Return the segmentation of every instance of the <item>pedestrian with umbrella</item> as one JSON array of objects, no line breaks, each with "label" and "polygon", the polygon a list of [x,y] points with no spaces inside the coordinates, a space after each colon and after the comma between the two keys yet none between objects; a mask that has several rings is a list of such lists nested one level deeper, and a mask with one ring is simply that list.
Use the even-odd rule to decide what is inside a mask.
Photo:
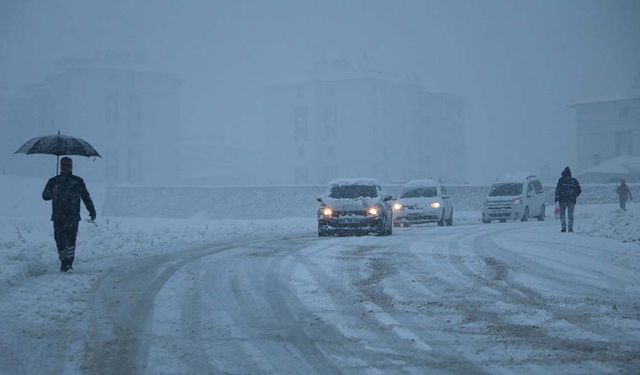
[{"label": "pedestrian with umbrella", "polygon": [[[88,211],[92,222],[96,219],[96,213],[95,208],[83,179],[73,174],[73,160],[68,157],[63,157],[60,161],[60,173],[49,179],[42,193],[42,198],[47,201],[52,201],[52,212],[51,219],[53,223],[55,240],[60,262],[60,272],[69,272],[73,270],[73,264],[75,257],[76,240],[80,218],[80,201],[82,201]],[[100,156],[94,148],[82,139],[61,135],[58,131],[57,135],[33,138],[23,145],[16,153],[37,154],[50,154],[58,156],[67,155]]]}]

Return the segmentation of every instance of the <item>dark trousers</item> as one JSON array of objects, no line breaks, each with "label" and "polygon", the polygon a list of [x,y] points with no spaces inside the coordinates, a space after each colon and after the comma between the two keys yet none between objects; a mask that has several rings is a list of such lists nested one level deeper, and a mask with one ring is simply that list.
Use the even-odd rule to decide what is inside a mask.
[{"label": "dark trousers", "polygon": [[626,210],[626,205],[627,199],[625,198],[621,198],[619,199],[620,207],[622,210]]},{"label": "dark trousers", "polygon": [[567,229],[567,215],[568,217],[568,228],[571,232],[573,229],[574,215],[574,211],[576,203],[570,202],[559,202],[560,210],[560,214],[562,231]]},{"label": "dark trousers", "polygon": [[75,220],[63,221],[56,220],[54,223],[54,236],[61,264],[61,271],[71,267],[73,263],[75,255],[76,240],[79,222]]}]

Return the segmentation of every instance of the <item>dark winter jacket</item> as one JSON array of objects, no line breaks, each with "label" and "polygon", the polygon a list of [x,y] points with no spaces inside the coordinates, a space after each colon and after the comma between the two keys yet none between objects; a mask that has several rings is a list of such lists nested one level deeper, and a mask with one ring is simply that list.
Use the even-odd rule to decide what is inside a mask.
[{"label": "dark winter jacket", "polygon": [[576,203],[577,198],[581,193],[581,188],[577,180],[571,176],[571,172],[569,167],[567,167],[563,170],[561,178],[558,181],[555,192],[555,201],[565,203]]},{"label": "dark winter jacket", "polygon": [[83,201],[92,218],[95,218],[96,212],[92,201],[90,195],[82,178],[72,175],[59,175],[49,179],[42,194],[44,200],[52,200],[52,211],[51,220],[56,221],[80,221],[80,199]]},{"label": "dark winter jacket", "polygon": [[632,198],[631,193],[629,187],[625,183],[621,183],[621,184],[617,189],[617,194],[619,195],[619,199],[626,200],[631,200]]}]

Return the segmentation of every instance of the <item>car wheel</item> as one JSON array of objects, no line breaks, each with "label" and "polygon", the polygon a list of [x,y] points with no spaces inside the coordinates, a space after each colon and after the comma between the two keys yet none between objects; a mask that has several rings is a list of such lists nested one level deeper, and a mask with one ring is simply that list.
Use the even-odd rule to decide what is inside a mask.
[{"label": "car wheel", "polygon": [[388,236],[392,235],[393,231],[393,225],[389,225],[387,229],[386,234]]},{"label": "car wheel", "polygon": [[394,222],[393,225],[395,227],[401,227],[402,225],[402,223],[398,222]]},{"label": "car wheel", "polygon": [[525,207],[525,210],[522,218],[521,219],[522,222],[527,222],[529,218],[529,207]]},{"label": "car wheel", "polygon": [[453,224],[453,208],[450,213],[449,217],[446,222],[447,227],[448,226],[452,226]]},{"label": "car wheel", "polygon": [[485,224],[490,224],[491,222],[491,220],[488,220],[482,219],[482,222]]},{"label": "car wheel", "polygon": [[445,213],[443,209],[442,215],[440,219],[437,223],[437,226],[444,226],[445,224]]},{"label": "car wheel", "polygon": [[328,232],[323,230],[319,230],[318,232],[318,236],[321,237],[325,237],[329,236]]},{"label": "car wheel", "polygon": [[375,235],[378,236],[385,236],[387,232],[387,223],[385,220],[385,222],[380,224],[379,228],[375,231]]},{"label": "car wheel", "polygon": [[499,222],[502,223],[506,223],[507,220],[505,219],[500,219]]},{"label": "car wheel", "polygon": [[541,212],[540,214],[537,218],[538,221],[543,221],[545,220],[546,212],[546,208],[544,204],[543,204],[541,208]]}]

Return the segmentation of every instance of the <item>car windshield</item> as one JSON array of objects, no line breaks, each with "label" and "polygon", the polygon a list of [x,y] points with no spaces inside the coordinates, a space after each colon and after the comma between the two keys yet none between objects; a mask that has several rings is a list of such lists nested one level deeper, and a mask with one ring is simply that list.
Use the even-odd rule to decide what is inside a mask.
[{"label": "car windshield", "polygon": [[370,198],[377,197],[377,190],[375,186],[359,185],[345,185],[341,186],[332,186],[329,197],[337,199],[352,199],[362,197]]},{"label": "car windshield", "polygon": [[523,183],[502,183],[500,184],[496,184],[492,185],[489,196],[512,196],[521,195],[523,188]]},{"label": "car windshield", "polygon": [[401,196],[401,198],[409,198],[430,197],[435,197],[438,195],[437,192],[437,188],[435,187],[421,187],[405,191]]}]

